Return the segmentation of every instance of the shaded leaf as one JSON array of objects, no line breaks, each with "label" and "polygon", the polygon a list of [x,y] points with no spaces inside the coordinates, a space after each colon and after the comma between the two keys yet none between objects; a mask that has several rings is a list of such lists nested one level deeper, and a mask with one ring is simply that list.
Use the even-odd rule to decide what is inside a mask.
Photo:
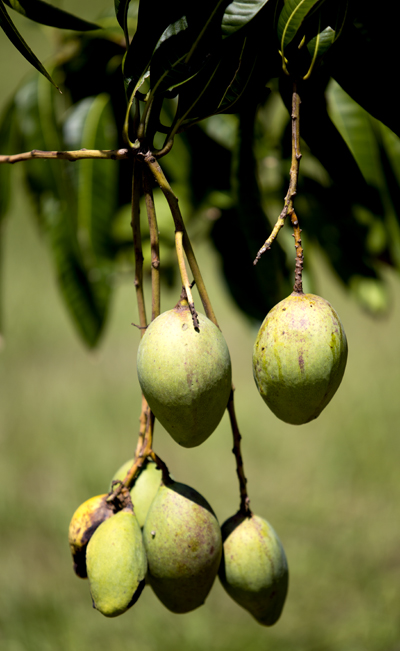
[{"label": "shaded leaf", "polygon": [[129,37],[127,23],[128,12],[130,0],[114,0],[115,12],[117,20],[119,24],[123,29],[127,45],[129,44]]},{"label": "shaded leaf", "polygon": [[98,25],[79,18],[68,12],[66,12],[48,3],[41,0],[3,0],[9,7],[28,18],[38,23],[63,29],[83,31],[99,29]]},{"label": "shaded leaf", "polygon": [[2,0],[0,0],[0,26],[3,30],[10,41],[29,63],[48,79],[57,89],[57,86],[47,71],[28,45],[23,38],[8,15]]},{"label": "shaded leaf", "polygon": [[[91,269],[86,263],[77,235],[76,198],[70,176],[71,164],[64,161],[51,161],[33,160],[23,167],[27,183],[33,197],[40,227],[49,245],[61,294],[81,336],[90,347],[97,343],[105,321],[107,304],[102,287],[104,280],[90,274]],[[36,75],[21,87],[15,97],[15,101],[18,123],[24,148],[28,150],[35,148],[47,150],[64,149],[63,143],[60,139],[60,126],[57,119],[54,103],[54,97],[49,86]]]},{"label": "shaded leaf", "polygon": [[[77,192],[77,220],[81,246],[86,248],[86,257],[95,258],[92,266],[100,265],[104,267],[104,274],[108,269],[109,264],[103,264],[104,259],[112,257],[113,251],[111,239],[111,225],[116,209],[116,192],[118,168],[114,161],[93,160],[85,160],[74,166],[74,180]],[[117,145],[117,136],[110,104],[110,97],[104,93],[94,97],[85,99],[75,105],[69,113],[63,129],[66,143],[69,148],[78,149],[84,147],[91,149],[114,149]]]}]

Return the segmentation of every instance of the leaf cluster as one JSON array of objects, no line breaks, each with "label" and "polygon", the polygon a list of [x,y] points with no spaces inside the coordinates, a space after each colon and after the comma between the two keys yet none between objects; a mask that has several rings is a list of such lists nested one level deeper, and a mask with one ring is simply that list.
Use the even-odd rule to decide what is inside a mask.
[{"label": "leaf cluster", "polygon": [[[294,256],[291,239],[285,231],[256,267],[252,263],[276,219],[287,188],[291,141],[289,113],[294,79],[302,101],[300,117],[303,156],[296,205],[307,243],[305,278],[311,291],[315,286],[313,251],[322,251],[338,277],[364,307],[376,315],[386,310],[390,301],[382,272],[385,264],[400,269],[400,227],[399,220],[400,164],[399,125],[391,95],[395,39],[383,5],[379,13],[360,0],[223,0],[198,3],[177,0],[161,5],[153,0],[115,0],[113,16],[102,16],[97,24],[85,23],[40,1],[0,0],[0,24],[10,40],[39,72],[22,84],[1,120],[0,147],[2,153],[34,149],[109,149],[129,145],[133,152],[146,146],[163,159],[163,165],[177,195],[193,237],[209,237],[221,255],[223,272],[235,301],[250,318],[259,320],[279,300],[290,292]],[[131,163],[93,160],[71,164],[64,161],[32,161],[24,165],[24,177],[35,204],[38,225],[48,242],[62,295],[85,342],[95,346],[106,322],[114,281],[126,268],[126,259],[132,252],[129,218]],[[5,5],[39,22],[80,32],[61,36],[58,55],[47,71],[42,67],[13,25]],[[173,283],[173,225],[155,190],[162,256],[163,280]],[[10,169],[0,166],[0,215],[6,215],[10,194]],[[57,97],[40,72],[63,87],[63,98]],[[150,247],[145,229],[143,248]]]}]

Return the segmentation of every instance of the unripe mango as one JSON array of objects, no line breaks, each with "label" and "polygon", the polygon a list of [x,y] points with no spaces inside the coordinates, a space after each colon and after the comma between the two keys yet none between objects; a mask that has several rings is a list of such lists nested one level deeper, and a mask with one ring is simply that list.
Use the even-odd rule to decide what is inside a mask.
[{"label": "unripe mango", "polygon": [[203,604],[211,588],[218,571],[222,552],[221,532],[216,516],[208,503],[197,491],[183,484],[172,481],[166,485],[162,483],[150,508],[143,530],[143,536],[148,562],[148,581],[159,599],[171,612],[180,613],[188,612]]},{"label": "unripe mango", "polygon": [[[143,527],[149,508],[156,494],[161,482],[162,474],[154,462],[148,460],[140,471],[130,492],[132,502],[134,507],[134,511],[140,527]],[[123,481],[127,473],[133,465],[133,458],[122,465],[113,477],[112,481],[117,480]]]},{"label": "unripe mango", "polygon": [[94,607],[107,617],[112,617],[122,614],[136,602],[144,588],[147,563],[141,531],[135,515],[132,511],[124,510],[118,512],[100,525],[90,540],[87,547],[87,571],[93,603]]},{"label": "unripe mango", "polygon": [[231,363],[228,348],[221,331],[205,316],[199,314],[199,330],[194,329],[191,314],[186,301],[180,301],[175,308],[162,314],[150,324],[141,340],[138,350],[137,361],[138,378],[144,395],[155,416],[175,440],[184,447],[195,447],[208,438],[218,425],[226,408],[231,389]]},{"label": "unripe mango", "polygon": [[316,295],[293,293],[274,307],[267,315],[259,331],[253,350],[253,373],[256,384],[262,398],[277,417],[288,423],[297,424],[306,423],[317,417],[330,401],[340,385],[346,366],[348,351],[346,335],[338,315],[328,301]]},{"label": "unripe mango", "polygon": [[269,523],[261,517],[254,515],[248,516],[238,513],[226,521],[222,526],[223,548],[223,556],[219,572],[219,577],[223,586],[227,592],[237,603],[250,612],[259,623],[268,626],[273,625],[280,617],[287,594],[288,584],[288,568],[285,553],[279,538]]}]

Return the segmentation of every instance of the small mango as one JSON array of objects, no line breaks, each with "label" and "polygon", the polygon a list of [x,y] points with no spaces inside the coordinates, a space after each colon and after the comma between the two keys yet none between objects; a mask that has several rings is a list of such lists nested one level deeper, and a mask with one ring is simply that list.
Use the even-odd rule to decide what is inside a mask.
[{"label": "small mango", "polygon": [[222,526],[223,548],[223,556],[219,571],[219,577],[223,586],[232,599],[249,612],[261,624],[268,626],[275,624],[281,614],[286,598],[288,587],[288,566],[284,550],[277,535],[269,523],[264,519],[256,515],[246,516],[239,512],[227,520]]},{"label": "small mango", "polygon": [[94,533],[87,546],[87,571],[92,599],[94,607],[107,617],[114,617],[123,613],[137,601],[145,585],[145,579],[147,564],[141,530],[134,513],[130,510],[122,510],[103,522]]},{"label": "small mango", "polygon": [[114,514],[114,509],[112,504],[106,502],[107,494],[103,494],[91,498],[82,503],[74,513],[69,526],[69,543],[73,561],[74,572],[81,578],[87,578],[86,563],[86,547],[92,535],[102,522],[110,517]]},{"label": "small mango", "polygon": [[194,447],[199,445],[209,437],[218,425],[226,409],[231,389],[231,362],[228,348],[224,338],[218,327],[202,314],[198,315],[200,329],[194,330],[192,316],[186,301],[180,301],[175,308],[160,315],[150,324],[140,342],[137,357],[137,369],[139,381],[144,395],[155,416],[175,440],[184,447]]},{"label": "small mango", "polygon": [[143,530],[143,536],[148,562],[148,581],[159,599],[171,612],[180,613],[188,612],[203,604],[214,582],[220,562],[222,551],[222,541],[220,528],[216,517],[210,505],[197,491],[182,483],[172,481],[166,485],[162,483],[151,505]]},{"label": "small mango", "polygon": [[[134,511],[140,527],[143,527],[149,508],[156,494],[161,482],[162,474],[155,463],[148,459],[140,471],[130,492],[132,502],[134,506]],[[122,465],[114,475],[111,481],[118,480],[123,481],[127,473],[133,465],[133,458]]]},{"label": "small mango", "polygon": [[261,326],[253,349],[253,374],[259,393],[274,414],[283,421],[293,424],[304,424],[316,418],[330,401],[340,385],[346,366],[348,351],[347,339],[338,315],[329,302],[318,296],[311,294],[294,293],[279,303],[269,312]]}]

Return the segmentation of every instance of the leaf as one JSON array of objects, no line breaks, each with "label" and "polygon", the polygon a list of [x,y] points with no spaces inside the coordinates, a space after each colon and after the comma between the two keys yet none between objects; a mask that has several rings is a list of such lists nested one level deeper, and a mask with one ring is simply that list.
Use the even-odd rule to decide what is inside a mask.
[{"label": "leaf", "polygon": [[226,7],[222,20],[221,27],[223,38],[230,36],[243,27],[258,14],[258,13],[266,4],[268,0],[235,0]]},{"label": "leaf", "polygon": [[[397,22],[387,17],[391,14],[387,10],[377,11],[374,4],[366,3],[358,3],[357,10],[357,22],[352,25],[348,25],[335,46],[335,54],[330,63],[331,75],[346,92],[359,104],[374,117],[380,120],[400,137],[400,126],[398,118],[398,107],[392,96],[393,80],[393,66],[391,62],[397,61],[398,54],[397,37]],[[371,80],[376,80],[377,88],[372,92],[371,85]]]},{"label": "leaf", "polygon": [[372,123],[369,114],[347,94],[336,82],[332,81],[329,85],[327,91],[328,107],[331,118],[351,151],[367,183],[382,188],[383,180],[378,145]]},{"label": "leaf", "polygon": [[[76,213],[76,197],[71,179],[71,164],[65,161],[51,161],[33,160],[23,168],[29,188],[33,196],[40,226],[49,246],[61,294],[81,336],[90,347],[96,345],[104,325],[107,312],[108,298],[104,291],[105,278],[99,278],[84,256],[84,251],[78,239]],[[35,76],[21,87],[15,97],[15,101],[18,123],[25,150],[37,148],[45,150],[64,149],[64,144],[60,139],[60,128],[57,120],[53,95],[49,86],[43,82],[41,77]]]},{"label": "leaf", "polygon": [[[114,161],[94,160],[81,161],[74,169],[74,180],[77,191],[77,221],[81,244],[86,250],[86,257],[92,258],[92,265],[106,274],[109,269],[108,259],[112,257],[113,251],[111,240],[111,225],[116,209],[116,194],[118,166]],[[64,125],[64,136],[67,146],[76,149],[84,147],[91,149],[113,149],[117,147],[117,136],[111,108],[110,98],[106,93],[83,100],[72,108]]]},{"label": "leaf", "polygon": [[10,18],[5,8],[2,0],[0,0],[0,26],[3,30],[10,41],[32,66],[34,67],[43,75],[59,90],[58,87],[40,61],[30,48],[21,35]]},{"label": "leaf", "polygon": [[[7,154],[12,154],[17,152],[19,147],[15,111],[15,106],[12,100],[5,109],[1,117],[0,126],[0,152]],[[11,193],[11,176],[12,166],[9,164],[0,164],[0,225],[9,208]]]},{"label": "leaf", "polygon": [[123,29],[127,45],[129,44],[129,36],[127,24],[128,11],[130,2],[130,0],[114,0],[115,12],[117,20],[119,24]]},{"label": "leaf", "polygon": [[83,31],[99,29],[99,26],[79,18],[69,13],[57,8],[50,4],[41,0],[2,0],[6,5],[28,18],[38,23],[63,29]]},{"label": "leaf", "polygon": [[277,26],[277,33],[279,41],[281,43],[282,57],[285,48],[295,37],[302,25],[304,21],[324,0],[287,0],[284,5],[279,16]]}]

